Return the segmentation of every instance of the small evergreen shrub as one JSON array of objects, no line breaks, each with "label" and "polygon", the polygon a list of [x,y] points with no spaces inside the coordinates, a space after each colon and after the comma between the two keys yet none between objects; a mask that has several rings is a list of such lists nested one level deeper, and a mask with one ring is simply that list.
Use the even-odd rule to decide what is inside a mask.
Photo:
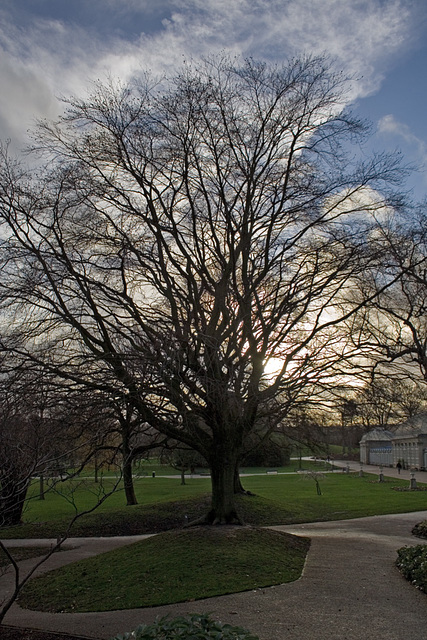
[{"label": "small evergreen shrub", "polygon": [[427,538],[427,521],[422,521],[414,526],[412,530],[412,534],[418,537],[425,538]]},{"label": "small evergreen shrub", "polygon": [[395,561],[397,566],[407,580],[411,582],[416,587],[427,594],[427,545],[417,545],[413,547],[404,547],[398,550],[398,559]]},{"label": "small evergreen shrub", "polygon": [[143,624],[137,627],[134,631],[115,636],[112,640],[260,640],[257,636],[251,634],[243,628],[221,623],[213,620],[207,614],[196,614],[189,616],[172,618],[166,617],[161,618],[151,625],[147,625]]}]

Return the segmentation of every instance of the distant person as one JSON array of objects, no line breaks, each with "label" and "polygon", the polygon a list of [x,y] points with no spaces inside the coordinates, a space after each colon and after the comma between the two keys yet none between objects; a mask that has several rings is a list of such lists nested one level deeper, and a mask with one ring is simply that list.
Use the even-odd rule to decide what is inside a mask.
[{"label": "distant person", "polygon": [[398,469],[398,474],[400,474],[402,466],[401,462],[399,461],[401,460],[399,460],[396,465],[397,471]]}]

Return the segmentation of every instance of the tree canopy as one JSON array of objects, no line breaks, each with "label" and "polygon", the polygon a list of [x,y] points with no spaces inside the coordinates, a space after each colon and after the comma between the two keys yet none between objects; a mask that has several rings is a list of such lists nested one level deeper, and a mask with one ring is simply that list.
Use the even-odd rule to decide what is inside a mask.
[{"label": "tree canopy", "polygon": [[[353,291],[373,259],[368,247],[376,212],[384,208],[386,190],[400,173],[397,159],[379,155],[358,163],[348,153],[350,143],[367,133],[365,125],[343,110],[346,80],[333,73],[324,59],[308,57],[276,67],[250,60],[240,63],[224,59],[185,66],[174,79],[155,81],[148,76],[129,85],[97,83],[88,99],[70,98],[64,116],[56,123],[42,122],[36,132],[33,152],[38,158],[40,170],[31,173],[4,155],[0,175],[0,203],[2,276],[0,286],[3,320],[9,326],[2,341],[3,348],[90,389],[124,399],[150,427],[197,450],[209,463],[212,480],[212,509],[206,520],[226,523],[237,517],[233,500],[233,481],[243,443],[260,420],[275,425],[301,400],[314,397],[347,373],[349,360],[359,353],[347,331],[349,318],[365,303]],[[279,365],[273,374],[265,364],[272,359]]]}]

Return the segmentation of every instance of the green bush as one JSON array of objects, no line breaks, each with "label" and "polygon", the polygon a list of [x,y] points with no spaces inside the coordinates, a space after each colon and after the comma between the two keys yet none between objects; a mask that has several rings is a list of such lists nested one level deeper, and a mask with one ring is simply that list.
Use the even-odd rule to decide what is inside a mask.
[{"label": "green bush", "polygon": [[134,631],[115,636],[114,640],[185,640],[189,639],[194,640],[259,640],[259,638],[251,634],[243,628],[221,623],[213,620],[207,614],[195,614],[191,616],[172,618],[164,617],[149,625],[144,624],[137,627]]},{"label": "green bush", "polygon": [[425,538],[427,538],[427,521],[422,521],[414,526],[412,530],[412,534],[418,537]]},{"label": "green bush", "polygon": [[427,593],[427,545],[417,545],[413,547],[404,547],[398,550],[398,559],[395,561],[397,566],[407,580],[423,592]]}]

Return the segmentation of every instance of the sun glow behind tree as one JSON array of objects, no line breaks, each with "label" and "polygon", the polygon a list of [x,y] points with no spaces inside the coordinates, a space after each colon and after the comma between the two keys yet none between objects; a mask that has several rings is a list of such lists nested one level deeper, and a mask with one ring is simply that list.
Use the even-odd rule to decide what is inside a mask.
[{"label": "sun glow behind tree", "polygon": [[[233,498],[235,476],[243,443],[261,419],[279,422],[301,398],[315,396],[347,371],[352,356],[358,354],[345,323],[361,304],[351,293],[372,260],[366,249],[366,209],[361,203],[369,187],[373,192],[399,172],[394,162],[383,157],[355,167],[344,158],[347,140],[365,131],[363,125],[340,111],[344,79],[331,73],[323,59],[306,58],[278,68],[248,60],[239,67],[227,60],[209,61],[195,70],[189,66],[168,83],[120,87],[96,85],[94,94],[85,100],[73,99],[59,124],[42,123],[35,142],[49,161],[37,180],[21,176],[4,160],[0,185],[1,217],[9,238],[3,245],[2,302],[16,318],[3,342],[4,348],[15,350],[21,358],[53,363],[58,373],[113,395],[122,394],[144,422],[165,435],[196,449],[209,463],[212,480],[212,507],[208,522],[229,522],[237,517]],[[274,378],[264,373],[266,361],[284,363]],[[35,321],[20,322],[25,310],[33,309]],[[363,222],[353,232],[353,220],[358,214]],[[16,348],[16,330],[24,341]]]}]

